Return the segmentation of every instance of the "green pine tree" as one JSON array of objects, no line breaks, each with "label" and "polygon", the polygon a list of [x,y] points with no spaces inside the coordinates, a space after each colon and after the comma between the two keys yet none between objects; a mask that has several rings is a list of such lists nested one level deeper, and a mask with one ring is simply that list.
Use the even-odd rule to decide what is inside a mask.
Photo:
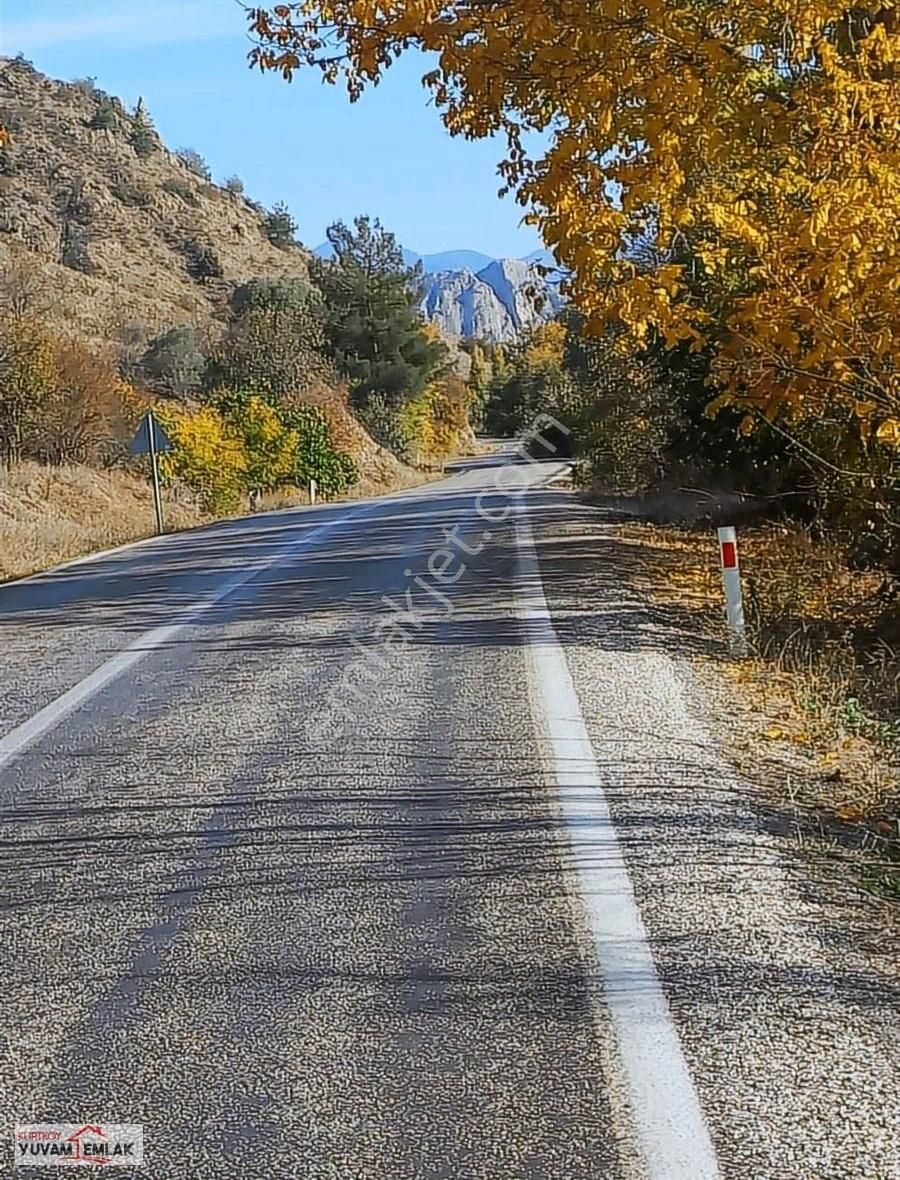
[{"label": "green pine tree", "polygon": [[426,336],[419,306],[421,299],[421,268],[409,268],[393,235],[382,228],[380,221],[358,216],[352,230],[340,221],[328,229],[328,238],[334,252],[334,260],[313,259],[310,273],[322,292],[326,309],[325,328],[331,354],[338,369],[350,379],[355,402],[363,407],[373,394],[399,407],[420,393],[445,362],[446,351],[442,343]]},{"label": "green pine tree", "polygon": [[132,120],[130,142],[136,154],[141,158],[147,158],[160,148],[159,139],[149,115],[143,103],[143,98],[139,98]]}]

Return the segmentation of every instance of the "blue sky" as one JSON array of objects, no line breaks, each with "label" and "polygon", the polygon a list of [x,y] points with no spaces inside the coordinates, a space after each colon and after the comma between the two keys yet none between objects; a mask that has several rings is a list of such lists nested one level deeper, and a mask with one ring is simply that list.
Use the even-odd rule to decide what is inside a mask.
[{"label": "blue sky", "polygon": [[0,45],[4,54],[24,53],[44,74],[63,79],[95,75],[98,85],[132,105],[141,95],[168,146],[196,148],[207,159],[217,180],[235,173],[243,178],[247,194],[269,205],[284,199],[298,219],[300,239],[313,247],[323,240],[327,224],[365,212],[380,218],[405,246],[421,253],[467,248],[494,255],[524,255],[541,245],[533,229],[519,226],[522,210],[511,200],[498,201],[496,165],[502,153],[501,143],[450,140],[420,83],[426,59],[410,57],[397,62],[382,85],[352,106],[341,89],[323,86],[315,77],[301,76],[288,86],[280,78],[251,72],[245,63],[248,48],[243,12],[234,0],[1,0]]}]

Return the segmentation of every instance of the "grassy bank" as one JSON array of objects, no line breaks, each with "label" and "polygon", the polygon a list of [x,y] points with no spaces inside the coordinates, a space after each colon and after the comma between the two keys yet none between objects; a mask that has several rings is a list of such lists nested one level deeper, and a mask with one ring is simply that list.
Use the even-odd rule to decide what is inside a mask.
[{"label": "grassy bank", "polygon": [[[798,831],[809,830],[859,852],[859,879],[883,896],[900,897],[900,614],[895,588],[882,572],[849,569],[837,548],[813,540],[802,527],[768,524],[740,528],[739,545],[751,654],[747,661],[723,661],[717,673],[721,685],[723,668],[729,691],[727,745],[739,766],[796,809]],[[709,522],[659,524],[629,518],[616,530],[621,539],[640,548],[643,592],[662,607],[674,608],[721,650],[723,598],[715,532]]]},{"label": "grassy bank", "polygon": [[[61,562],[151,535],[155,529],[149,482],[121,471],[102,471],[79,465],[50,467],[30,462],[0,469],[0,580],[25,576]],[[195,503],[166,491],[164,498],[166,525],[174,530],[201,524],[206,518]]]}]

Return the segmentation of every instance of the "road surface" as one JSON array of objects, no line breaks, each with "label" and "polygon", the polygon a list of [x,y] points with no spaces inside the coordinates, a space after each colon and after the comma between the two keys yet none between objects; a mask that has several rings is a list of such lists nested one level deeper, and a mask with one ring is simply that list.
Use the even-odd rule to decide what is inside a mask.
[{"label": "road surface", "polygon": [[[134,1175],[185,1177],[546,1180],[683,1180],[815,1173],[735,1170],[730,1143],[667,1001],[628,866],[628,840],[611,821],[604,784],[643,757],[641,739],[621,728],[599,764],[544,587],[535,547],[570,503],[549,485],[565,465],[520,463],[503,454],[465,465],[436,484],[394,497],[249,518],[163,539],[0,589],[0,954],[0,1109],[4,1135],[29,1122],[143,1124],[146,1166]],[[619,699],[639,683],[613,671],[609,709],[646,708]]]}]

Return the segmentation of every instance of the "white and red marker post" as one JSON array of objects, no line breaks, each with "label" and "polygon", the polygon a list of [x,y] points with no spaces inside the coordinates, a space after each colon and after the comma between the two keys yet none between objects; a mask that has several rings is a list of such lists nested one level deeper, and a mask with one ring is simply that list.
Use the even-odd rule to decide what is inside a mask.
[{"label": "white and red marker post", "polygon": [[726,616],[732,653],[741,657],[748,655],[739,562],[738,557],[736,531],[733,526],[717,528],[720,558],[726,603]]}]

